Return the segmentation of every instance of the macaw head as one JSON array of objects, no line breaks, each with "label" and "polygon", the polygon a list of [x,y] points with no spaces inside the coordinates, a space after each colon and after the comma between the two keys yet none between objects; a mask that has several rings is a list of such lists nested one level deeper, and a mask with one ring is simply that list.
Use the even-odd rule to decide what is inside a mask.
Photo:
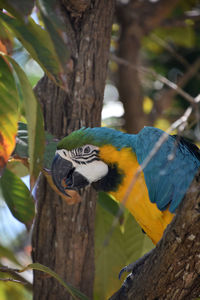
[{"label": "macaw head", "polygon": [[103,128],[83,128],[72,133],[61,140],[58,144],[56,153],[52,165],[52,177],[56,186],[63,194],[68,195],[67,190],[71,189],[76,190],[80,189],[90,184],[92,184],[97,190],[112,191],[116,190],[123,177],[123,172],[118,168],[118,164],[113,159],[109,160],[109,157],[113,158],[112,153],[114,148],[117,152],[123,147],[128,146],[127,139],[123,133],[109,128],[101,127]]}]

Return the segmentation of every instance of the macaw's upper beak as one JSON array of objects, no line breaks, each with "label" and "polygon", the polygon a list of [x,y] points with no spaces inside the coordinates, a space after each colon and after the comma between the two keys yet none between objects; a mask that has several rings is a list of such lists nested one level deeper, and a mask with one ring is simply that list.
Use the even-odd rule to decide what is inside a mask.
[{"label": "macaw's upper beak", "polygon": [[70,195],[68,195],[66,191],[67,189],[72,190],[76,190],[81,188],[84,187],[89,184],[88,180],[82,175],[80,173],[76,172],[71,162],[63,158],[58,154],[57,153],[53,161],[52,166],[51,168],[53,181],[57,188],[64,194],[70,197]]}]

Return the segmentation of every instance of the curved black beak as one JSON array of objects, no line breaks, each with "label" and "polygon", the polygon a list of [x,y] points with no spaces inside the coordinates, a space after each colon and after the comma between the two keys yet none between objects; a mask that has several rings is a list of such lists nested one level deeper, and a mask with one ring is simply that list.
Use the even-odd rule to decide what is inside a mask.
[{"label": "curved black beak", "polygon": [[89,184],[88,180],[82,175],[80,173],[76,172],[71,162],[63,158],[58,154],[57,153],[53,161],[52,166],[51,168],[53,181],[56,186],[61,192],[69,197],[71,196],[69,195],[68,195],[66,191],[67,189],[71,190],[73,189],[75,190],[84,187]]}]

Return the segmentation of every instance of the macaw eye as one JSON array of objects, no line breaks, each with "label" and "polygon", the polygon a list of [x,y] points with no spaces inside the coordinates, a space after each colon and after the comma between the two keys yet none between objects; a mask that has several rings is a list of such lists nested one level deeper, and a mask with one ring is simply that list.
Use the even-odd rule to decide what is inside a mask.
[{"label": "macaw eye", "polygon": [[65,150],[63,150],[63,153],[66,157],[67,155],[67,154]]},{"label": "macaw eye", "polygon": [[86,146],[84,149],[84,154],[86,154],[90,153],[91,150],[89,146]]}]

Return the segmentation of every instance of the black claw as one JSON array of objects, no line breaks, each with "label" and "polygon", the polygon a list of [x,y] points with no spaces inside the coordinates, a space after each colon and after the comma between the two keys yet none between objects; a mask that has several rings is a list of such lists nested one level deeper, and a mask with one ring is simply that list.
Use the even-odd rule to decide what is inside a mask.
[{"label": "black claw", "polygon": [[126,272],[127,266],[125,266],[125,267],[121,269],[118,276],[119,280],[120,280],[123,273]]}]

